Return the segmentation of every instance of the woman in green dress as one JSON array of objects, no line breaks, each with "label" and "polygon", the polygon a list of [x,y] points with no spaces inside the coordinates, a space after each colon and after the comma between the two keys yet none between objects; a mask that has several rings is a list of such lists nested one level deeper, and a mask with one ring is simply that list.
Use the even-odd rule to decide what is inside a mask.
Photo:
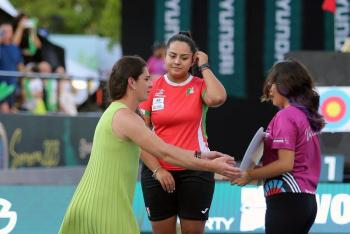
[{"label": "woman in green dress", "polygon": [[167,144],[159,138],[149,129],[145,125],[143,119],[136,113],[140,102],[146,100],[152,85],[145,61],[138,56],[125,56],[114,65],[109,80],[109,91],[112,102],[100,118],[95,130],[91,155],[84,174],[74,194],[63,221],[59,233],[66,234],[87,234],[91,233],[102,234],[135,234],[140,232],[132,208],[133,195],[137,177],[140,148],[170,163],[190,169],[215,172],[236,179],[240,174],[239,169],[233,166],[235,160],[227,155],[213,151],[203,153],[186,150]]}]

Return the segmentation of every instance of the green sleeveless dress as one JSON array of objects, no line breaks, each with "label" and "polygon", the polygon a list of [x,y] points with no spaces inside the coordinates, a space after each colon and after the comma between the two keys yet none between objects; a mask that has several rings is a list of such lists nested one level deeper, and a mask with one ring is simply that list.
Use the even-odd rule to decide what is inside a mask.
[{"label": "green sleeveless dress", "polygon": [[137,222],[133,213],[132,206],[133,196],[137,178],[140,149],[134,142],[121,139],[114,134],[112,130],[112,119],[116,111],[121,108],[127,108],[124,104],[117,102],[113,102],[106,110],[101,117],[97,125],[94,136],[91,155],[83,176],[74,194],[70,204],[67,210],[62,224],[59,233],[64,234],[133,234],[140,233]]}]

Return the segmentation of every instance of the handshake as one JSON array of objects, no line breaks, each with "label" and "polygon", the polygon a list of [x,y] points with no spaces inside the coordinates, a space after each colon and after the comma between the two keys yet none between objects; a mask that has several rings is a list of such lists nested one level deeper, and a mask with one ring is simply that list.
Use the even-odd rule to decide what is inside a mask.
[{"label": "handshake", "polygon": [[211,160],[211,165],[212,167],[210,171],[212,171],[216,173],[221,175],[226,180],[234,180],[240,177],[241,175],[241,170],[237,167],[235,166],[236,164],[234,157],[215,151],[210,151],[208,152],[202,152],[201,157],[202,159]]},{"label": "handshake", "polygon": [[220,180],[230,181],[232,185],[233,184],[241,186],[243,186],[250,183],[258,185],[260,181],[254,180],[251,175],[250,171],[260,166],[256,166],[252,168],[246,170],[242,170],[238,167],[236,167],[236,163],[234,159],[234,157],[218,152],[214,151],[210,151],[208,152],[202,153],[202,158],[210,160],[216,165],[216,169],[212,171],[220,175],[220,176],[216,178]]}]

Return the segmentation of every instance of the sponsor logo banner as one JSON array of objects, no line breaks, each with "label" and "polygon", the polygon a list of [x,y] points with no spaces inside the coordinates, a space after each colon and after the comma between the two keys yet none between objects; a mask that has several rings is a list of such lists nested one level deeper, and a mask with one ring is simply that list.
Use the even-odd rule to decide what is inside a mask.
[{"label": "sponsor logo banner", "polygon": [[167,42],[172,35],[176,34],[180,31],[186,31],[190,30],[191,26],[191,8],[192,0],[155,0],[155,13],[156,11],[155,20],[155,40],[159,42]]},{"label": "sponsor logo banner", "polygon": [[265,18],[265,48],[264,69],[266,73],[275,62],[283,60],[285,54],[291,51],[301,49],[301,29],[302,31],[301,22],[301,0],[265,0],[266,11]]},{"label": "sponsor logo banner", "polygon": [[224,85],[229,96],[232,96],[242,98],[246,97],[245,68],[245,0],[209,0],[209,6],[208,11],[209,17],[209,28],[208,43],[210,63],[212,69],[218,78]]},{"label": "sponsor logo banner", "polygon": [[343,45],[345,41],[350,35],[350,1],[348,0],[336,0],[336,11],[334,17],[334,46],[336,51],[340,51],[340,50]]},{"label": "sponsor logo banner", "polygon": [[[59,229],[67,208],[75,190],[75,186],[0,186],[0,233],[24,233],[28,234],[47,233],[57,233]],[[211,208],[205,212],[209,212],[209,217],[205,227],[205,233],[264,233],[264,219],[266,206],[262,187],[248,186],[241,188],[237,186],[232,186],[227,182],[217,182]],[[349,233],[350,227],[350,184],[320,184],[318,188],[316,196],[318,208],[317,217],[310,233]],[[137,184],[133,203],[133,207],[141,232],[151,232],[151,227],[144,204],[140,182]],[[202,213],[206,208],[197,210]]]}]

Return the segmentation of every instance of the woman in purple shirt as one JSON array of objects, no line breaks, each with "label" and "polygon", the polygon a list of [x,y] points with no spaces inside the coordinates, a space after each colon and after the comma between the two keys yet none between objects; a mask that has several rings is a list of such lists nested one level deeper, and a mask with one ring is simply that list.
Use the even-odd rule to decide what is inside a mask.
[{"label": "woman in purple shirt", "polygon": [[265,228],[267,234],[299,234],[308,233],[316,217],[317,207],[315,195],[320,174],[321,162],[320,148],[318,135],[325,124],[323,117],[318,113],[319,101],[319,96],[315,90],[311,76],[305,67],[299,62],[292,60],[288,60],[277,63],[273,66],[264,85],[262,101],[271,100],[274,105],[280,108],[269,124],[266,133],[264,144],[263,166],[243,172],[241,178],[235,180],[234,183],[242,186],[253,180],[264,180],[264,190],[267,207],[265,218]]}]

